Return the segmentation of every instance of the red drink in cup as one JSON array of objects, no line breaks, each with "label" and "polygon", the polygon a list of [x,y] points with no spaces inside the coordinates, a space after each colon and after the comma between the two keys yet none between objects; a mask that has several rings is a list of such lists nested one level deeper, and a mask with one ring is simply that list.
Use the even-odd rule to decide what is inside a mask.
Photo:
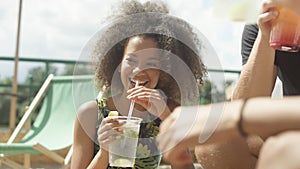
[{"label": "red drink in cup", "polygon": [[275,49],[284,51],[293,52],[297,52],[300,46],[300,18],[298,15],[286,8],[284,8],[278,7],[277,9],[279,13],[278,17],[272,21],[272,27],[270,41],[270,46]]}]

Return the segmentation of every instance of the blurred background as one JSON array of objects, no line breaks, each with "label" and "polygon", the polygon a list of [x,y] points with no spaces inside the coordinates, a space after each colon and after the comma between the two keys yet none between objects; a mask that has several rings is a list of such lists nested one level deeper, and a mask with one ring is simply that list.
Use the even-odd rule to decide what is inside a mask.
[{"label": "blurred background", "polygon": [[[110,11],[111,5],[121,0],[112,0],[108,1],[102,0],[66,0],[62,1],[56,0],[44,0],[40,1],[34,0],[23,0],[20,39],[20,46],[19,57],[26,57],[44,59],[52,59],[75,60],[79,57],[81,51],[87,41],[100,29],[102,20]],[[207,37],[217,53],[221,63],[224,69],[240,69],[241,65],[240,48],[240,41],[242,30],[244,23],[233,22],[219,19],[212,16],[212,9],[211,0],[182,0],[176,1],[166,0],[170,6],[172,14],[186,20],[201,31]],[[0,56],[9,56],[13,57],[15,53],[16,43],[18,14],[19,0],[1,0],[0,3]],[[13,62],[0,62],[0,79],[13,76]],[[33,66],[30,64],[24,64],[20,63],[19,77],[18,81],[23,83],[26,79],[27,69]]]},{"label": "blurred background", "polygon": [[[17,120],[23,115],[25,106],[29,104],[38,89],[49,73],[57,75],[72,75],[75,64],[84,46],[87,42],[101,27],[101,22],[106,15],[111,11],[111,5],[121,0],[117,0],[40,0],[23,0],[20,33],[18,75],[17,81],[19,86],[17,95]],[[227,20],[214,17],[212,13],[212,0],[165,0],[169,5],[171,10],[171,14],[186,20],[199,30],[208,39],[216,54],[219,62],[215,68],[213,64],[207,64],[210,71],[210,76],[220,73],[226,78],[222,78],[217,82],[213,82],[208,79],[201,90],[201,104],[229,100],[233,88],[235,83],[238,78],[241,67],[241,58],[240,54],[241,46],[241,38],[244,22],[234,22]],[[19,0],[1,0],[0,3],[0,101],[0,125],[5,126],[8,124],[12,85],[14,72],[14,59],[16,51],[16,45],[18,21]],[[83,63],[79,66],[83,74],[88,71]]]}]

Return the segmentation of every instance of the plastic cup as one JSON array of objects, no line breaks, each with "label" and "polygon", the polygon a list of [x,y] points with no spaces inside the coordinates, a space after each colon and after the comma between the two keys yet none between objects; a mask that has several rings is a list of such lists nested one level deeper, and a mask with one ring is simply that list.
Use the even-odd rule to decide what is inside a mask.
[{"label": "plastic cup", "polygon": [[260,0],[213,0],[213,15],[217,18],[219,18],[233,21],[237,21],[248,22],[252,23],[256,22],[258,16],[260,12]]},{"label": "plastic cup", "polygon": [[300,17],[296,14],[290,10],[286,8],[278,7],[277,9],[279,13],[278,17],[272,21],[272,26],[270,38],[270,46],[275,49],[278,50],[290,52],[296,52],[299,50],[300,44]]},{"label": "plastic cup", "polygon": [[119,116],[114,116],[111,118],[116,118],[121,122],[125,122],[125,124],[120,127],[123,131],[122,133],[118,134],[122,138],[119,140],[114,142],[109,145],[109,162],[110,166],[121,167],[133,167],[135,162],[136,152],[138,140],[140,124],[142,120],[143,119],[135,117]]}]

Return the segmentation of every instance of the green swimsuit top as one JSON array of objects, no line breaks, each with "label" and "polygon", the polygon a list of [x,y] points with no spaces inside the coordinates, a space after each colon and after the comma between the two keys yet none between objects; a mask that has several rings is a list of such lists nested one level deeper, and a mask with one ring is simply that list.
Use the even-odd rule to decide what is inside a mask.
[{"label": "green swimsuit top", "polygon": [[[155,120],[148,120],[146,123],[144,119],[140,127],[139,139],[136,153],[137,157],[146,157],[144,158],[136,158],[135,161],[134,169],[154,169],[158,168],[159,165],[161,160],[161,155],[158,150],[156,144],[155,136],[158,134],[161,121],[160,119],[154,116],[149,113],[149,115],[150,119],[154,119]],[[96,101],[97,101],[98,109],[98,122],[96,130],[97,131],[100,124],[103,118],[107,117],[110,110],[107,108],[106,103],[106,99],[102,98],[97,98]],[[98,152],[100,148],[98,142],[97,135],[96,133],[95,140],[96,140],[94,146],[94,156]],[[108,169],[120,169],[123,167],[114,167],[108,166]]]}]

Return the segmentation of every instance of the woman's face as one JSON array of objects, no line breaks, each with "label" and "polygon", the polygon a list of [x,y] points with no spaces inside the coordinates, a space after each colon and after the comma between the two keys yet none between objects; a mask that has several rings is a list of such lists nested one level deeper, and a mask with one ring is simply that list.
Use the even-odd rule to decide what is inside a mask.
[{"label": "woman's face", "polygon": [[121,80],[123,84],[125,90],[127,90],[134,87],[137,81],[138,81],[139,86],[144,86],[148,88],[155,88],[158,82],[160,74],[160,58],[159,51],[157,43],[154,39],[145,37],[140,37],[136,36],[129,39],[129,40],[125,48],[123,57],[120,68]]}]

